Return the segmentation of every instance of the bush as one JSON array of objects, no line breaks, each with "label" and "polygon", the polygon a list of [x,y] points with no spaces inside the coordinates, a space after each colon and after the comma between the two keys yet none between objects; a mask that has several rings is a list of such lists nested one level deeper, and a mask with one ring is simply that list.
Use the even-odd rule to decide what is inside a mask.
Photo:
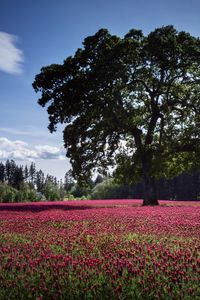
[{"label": "bush", "polygon": [[66,201],[71,200],[75,201],[76,200],[80,201],[78,200],[90,200],[91,199],[90,195],[78,197],[75,197],[71,194],[66,194],[63,200]]},{"label": "bush", "polygon": [[57,200],[59,200],[61,197],[60,193],[59,188],[57,185],[50,181],[47,181],[44,186],[42,191],[46,199],[50,201]]},{"label": "bush", "polygon": [[37,201],[42,201],[46,200],[44,196],[40,193],[39,193],[28,184],[25,184],[21,186],[20,190],[17,190],[9,185],[5,183],[0,183],[0,202],[4,203],[21,202],[32,201],[30,202]]},{"label": "bush", "polygon": [[93,189],[91,194],[91,198],[94,199],[106,199],[119,198],[120,195],[119,194],[120,185],[114,183],[113,179],[109,178],[110,179],[105,179],[105,180],[97,184]]},{"label": "bush", "polygon": [[90,187],[88,186],[80,186],[80,185],[76,183],[71,189],[70,192],[70,194],[74,196],[74,198],[83,198],[87,197],[87,196],[91,191]]},{"label": "bush", "polygon": [[40,192],[36,192],[36,201],[46,201],[46,199],[45,195],[44,195]]},{"label": "bush", "polygon": [[33,202],[34,201],[38,201],[37,193],[35,189],[29,184],[26,184],[22,185],[16,196],[16,202],[22,202],[29,201]]},{"label": "bush", "polygon": [[18,191],[14,188],[13,188],[5,183],[0,183],[0,202],[9,203],[15,202],[16,197],[18,193]]}]

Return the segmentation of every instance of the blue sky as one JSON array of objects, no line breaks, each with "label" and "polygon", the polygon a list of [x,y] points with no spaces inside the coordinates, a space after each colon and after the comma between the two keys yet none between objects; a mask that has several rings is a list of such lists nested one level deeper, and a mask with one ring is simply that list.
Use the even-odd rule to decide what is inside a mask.
[{"label": "blue sky", "polygon": [[32,85],[35,75],[40,72],[41,67],[54,63],[62,63],[67,56],[73,55],[77,48],[81,46],[83,40],[87,35],[92,35],[101,28],[107,28],[113,34],[123,36],[132,28],[142,29],[145,34],[164,25],[173,25],[179,30],[185,30],[196,36],[200,36],[200,23],[199,19],[200,5],[200,0],[164,0],[114,0],[72,0],[0,0],[0,161],[5,161],[6,158],[12,159],[22,164],[34,160],[36,166],[51,174],[61,178],[70,167],[69,163],[65,156],[65,152],[62,146],[62,127],[57,133],[51,134],[47,131],[48,120],[46,111],[37,104],[37,99],[39,95],[35,94]]}]

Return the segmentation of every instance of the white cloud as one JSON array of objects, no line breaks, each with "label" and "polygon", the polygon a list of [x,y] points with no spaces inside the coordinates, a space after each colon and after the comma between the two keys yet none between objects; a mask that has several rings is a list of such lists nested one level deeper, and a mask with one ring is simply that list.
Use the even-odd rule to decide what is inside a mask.
[{"label": "white cloud", "polygon": [[64,149],[59,148],[50,146],[48,145],[39,145],[35,147],[36,150],[40,158],[47,159],[56,159],[54,158],[63,159],[64,157]]},{"label": "white cloud", "polygon": [[16,44],[17,38],[16,36],[4,32],[0,32],[0,70],[9,73],[13,74],[17,74],[22,73],[22,64],[24,60],[24,58],[22,50],[18,49],[15,44]]},{"label": "white cloud", "polygon": [[47,145],[43,145],[31,146],[26,143],[26,142],[19,140],[12,141],[4,137],[0,137],[0,159],[4,160],[7,159],[21,160],[26,161],[24,160],[30,161],[40,159],[58,159],[60,160],[65,159],[65,153],[63,148],[54,147]]}]

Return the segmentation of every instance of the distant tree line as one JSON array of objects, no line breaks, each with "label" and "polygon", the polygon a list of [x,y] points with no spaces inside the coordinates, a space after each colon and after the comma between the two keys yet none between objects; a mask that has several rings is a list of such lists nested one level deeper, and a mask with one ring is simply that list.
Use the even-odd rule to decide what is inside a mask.
[{"label": "distant tree line", "polygon": [[[41,169],[37,170],[35,165],[32,161],[31,165],[19,166],[12,160],[8,160],[4,163],[0,162],[0,202],[12,202],[35,201],[48,201],[68,199],[125,199],[129,198],[134,199],[142,199],[144,196],[144,187],[142,183],[125,185],[117,183],[114,180],[111,176],[104,177],[98,174],[95,179],[90,179],[83,185],[79,185],[73,178],[71,170],[67,171],[65,175],[64,182],[49,174],[45,175]],[[159,199],[174,200],[200,200],[200,170],[192,173],[188,173],[184,172],[180,175],[169,180],[164,179],[160,179],[157,186]]]},{"label": "distant tree line", "polygon": [[[90,180],[85,186],[81,186],[77,183],[73,183],[73,179],[69,171],[65,175],[65,188],[69,195],[73,195],[73,197],[79,197],[93,199],[125,199],[129,198],[134,199],[143,199],[144,195],[144,187],[142,183],[133,184],[125,185],[116,183],[112,177],[103,177],[98,175],[94,181]],[[195,172],[191,173],[184,172],[178,176],[168,180],[164,179],[160,179],[157,184],[158,199],[163,200],[200,200],[200,170]],[[66,185],[67,181],[69,185]]]},{"label": "distant tree line", "polygon": [[55,177],[48,174],[47,173],[46,177],[42,170],[36,170],[36,166],[33,162],[28,166],[19,166],[12,160],[8,160],[4,163],[0,162],[0,202],[13,202],[30,201],[53,200],[62,199],[64,196],[64,184]]}]

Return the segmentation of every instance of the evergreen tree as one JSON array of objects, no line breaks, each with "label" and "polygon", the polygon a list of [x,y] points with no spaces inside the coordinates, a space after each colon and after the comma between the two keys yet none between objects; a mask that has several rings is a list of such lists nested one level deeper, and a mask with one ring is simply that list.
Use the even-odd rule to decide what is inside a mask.
[{"label": "evergreen tree", "polygon": [[36,187],[38,192],[41,192],[44,186],[45,181],[45,177],[43,172],[40,168],[40,170],[36,172],[36,177],[35,181]]},{"label": "evergreen tree", "polygon": [[12,182],[11,185],[12,187],[18,189],[19,191],[20,187],[24,184],[24,175],[23,168],[24,167],[20,166],[19,167],[15,165],[15,169],[13,170],[12,179],[11,178]]},{"label": "evergreen tree", "polygon": [[1,161],[0,163],[0,182],[2,182],[2,184],[5,180],[5,167],[3,163]]},{"label": "evergreen tree", "polygon": [[29,174],[30,182],[34,188],[35,183],[36,169],[35,163],[32,162],[29,168]]},{"label": "evergreen tree", "polygon": [[69,192],[72,187],[74,184],[74,180],[72,175],[72,171],[71,169],[69,170],[65,173],[64,182],[64,187],[67,192]]},{"label": "evergreen tree", "polygon": [[26,182],[28,182],[29,176],[29,171],[27,165],[25,165],[24,170],[24,178]]}]

